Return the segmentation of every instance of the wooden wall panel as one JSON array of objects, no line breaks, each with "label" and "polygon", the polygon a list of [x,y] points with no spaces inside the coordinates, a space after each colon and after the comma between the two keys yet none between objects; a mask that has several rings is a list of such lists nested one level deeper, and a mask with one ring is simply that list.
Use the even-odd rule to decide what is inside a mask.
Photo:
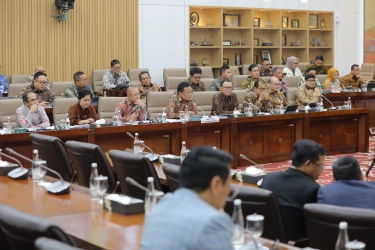
[{"label": "wooden wall panel", "polygon": [[[55,18],[50,17],[50,12],[55,0],[0,0],[0,67],[0,73],[7,76],[10,82],[10,74],[32,74],[35,66],[40,65],[44,66],[51,81],[71,81],[75,71],[84,71],[91,81],[91,75],[92,69],[102,69],[109,68],[111,59],[118,59],[122,64],[122,70],[126,72],[128,68],[138,68],[138,0],[76,0],[74,9],[68,12],[69,19],[65,21],[59,21]],[[53,8],[52,14],[57,15],[56,9]]]}]

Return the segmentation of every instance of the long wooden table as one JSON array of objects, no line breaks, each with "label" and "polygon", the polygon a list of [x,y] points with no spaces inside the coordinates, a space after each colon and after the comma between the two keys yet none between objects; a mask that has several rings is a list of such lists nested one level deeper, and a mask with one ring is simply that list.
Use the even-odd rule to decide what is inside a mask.
[{"label": "long wooden table", "polygon": [[[130,125],[89,129],[73,129],[65,131],[51,131],[37,132],[47,135],[56,136],[63,141],[74,140],[98,144],[106,152],[112,149],[124,150],[132,147],[133,139],[125,133],[129,132],[133,134],[138,132],[141,139],[157,154],[169,154],[179,155],[182,141],[186,141],[188,148],[200,145],[214,146],[226,150],[234,156],[233,168],[249,164],[238,156],[242,153],[258,163],[265,163],[281,161],[290,159],[293,145],[297,141],[301,139],[311,139],[323,145],[329,154],[334,154],[354,152],[368,152],[368,138],[369,134],[368,125],[368,110],[363,108],[356,109],[319,112],[264,116],[247,117],[232,119],[222,119],[217,123],[202,124],[198,121],[192,121],[182,125],[180,122],[160,124]],[[20,134],[0,135],[0,148],[9,147],[31,158],[33,146],[29,138],[29,133]],[[30,167],[30,163],[22,161],[26,167]]]}]

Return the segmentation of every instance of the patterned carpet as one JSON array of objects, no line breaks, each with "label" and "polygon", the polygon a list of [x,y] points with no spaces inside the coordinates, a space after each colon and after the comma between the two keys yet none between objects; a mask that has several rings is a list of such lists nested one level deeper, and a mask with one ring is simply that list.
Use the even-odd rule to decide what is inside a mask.
[{"label": "patterned carpet", "polygon": [[[375,136],[370,136],[369,141],[369,153],[359,152],[351,154],[344,154],[327,156],[326,159],[325,169],[317,181],[320,185],[324,185],[328,184],[332,182],[332,169],[331,167],[333,162],[337,159],[343,156],[350,155],[354,157],[359,161],[362,171],[366,172],[371,164],[374,157]],[[291,164],[291,160],[286,161],[275,163],[264,164],[264,168],[269,172],[273,172],[282,171],[286,170]],[[371,181],[375,181],[375,165],[369,174],[368,179]]]}]

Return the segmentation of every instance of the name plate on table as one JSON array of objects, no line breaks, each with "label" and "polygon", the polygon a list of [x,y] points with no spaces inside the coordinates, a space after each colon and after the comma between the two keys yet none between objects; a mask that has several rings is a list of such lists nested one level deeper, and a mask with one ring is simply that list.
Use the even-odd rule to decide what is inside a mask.
[{"label": "name plate on table", "polygon": [[9,172],[18,167],[19,167],[19,165],[12,163],[4,161],[1,161],[0,159],[0,176],[7,176]]},{"label": "name plate on table", "polygon": [[220,117],[218,116],[203,116],[201,119],[201,123],[209,123],[220,122]]},{"label": "name plate on table", "polygon": [[117,194],[111,194],[104,197],[103,208],[109,211],[117,213],[124,215],[128,215],[144,213],[144,201],[142,200],[123,195]]},{"label": "name plate on table", "polygon": [[29,131],[25,128],[15,128],[14,131],[16,134],[19,133],[25,133]]}]

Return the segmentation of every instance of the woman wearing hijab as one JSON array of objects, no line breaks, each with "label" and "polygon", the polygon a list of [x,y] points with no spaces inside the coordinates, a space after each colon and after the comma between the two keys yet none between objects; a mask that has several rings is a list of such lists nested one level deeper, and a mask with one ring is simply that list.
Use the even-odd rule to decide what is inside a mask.
[{"label": "woman wearing hijab", "polygon": [[282,73],[286,75],[287,76],[302,76],[302,74],[299,68],[297,67],[299,62],[297,57],[296,59],[295,55],[287,58],[286,66],[283,70]]},{"label": "woman wearing hijab", "polygon": [[345,86],[342,85],[337,78],[338,78],[339,74],[338,70],[335,68],[330,68],[328,71],[327,75],[327,79],[324,83],[323,86],[325,91],[326,90],[332,92],[339,92],[343,89],[345,89]]}]

